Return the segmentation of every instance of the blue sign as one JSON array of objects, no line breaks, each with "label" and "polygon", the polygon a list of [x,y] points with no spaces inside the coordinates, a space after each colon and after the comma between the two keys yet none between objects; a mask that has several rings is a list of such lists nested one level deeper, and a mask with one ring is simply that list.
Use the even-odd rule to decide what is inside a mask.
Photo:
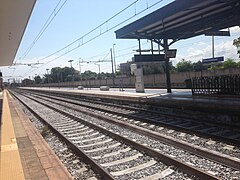
[{"label": "blue sign", "polygon": [[215,62],[224,61],[224,57],[222,56],[223,57],[218,57],[212,58],[202,59],[202,63],[210,63]]}]

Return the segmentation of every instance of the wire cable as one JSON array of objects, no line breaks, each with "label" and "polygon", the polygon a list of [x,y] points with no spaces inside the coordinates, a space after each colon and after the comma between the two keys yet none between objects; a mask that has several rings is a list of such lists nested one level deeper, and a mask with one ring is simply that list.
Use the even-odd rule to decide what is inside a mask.
[{"label": "wire cable", "polygon": [[[58,59],[71,52],[88,43],[92,41],[106,33],[110,31],[128,21],[138,15],[152,8],[164,0],[160,0],[150,6],[148,4],[146,8],[138,12],[135,12],[134,15],[133,15],[119,23],[115,25],[110,28],[107,28],[104,32],[100,32],[100,34],[95,36],[84,42],[83,39],[85,37],[102,27],[105,23],[106,24],[113,19],[128,9],[136,4],[139,0],[137,0],[135,1],[120,11],[93,29],[79,38],[75,40],[69,44],[51,54],[39,60],[40,61],[44,60],[62,51],[67,49],[68,50],[64,53],[49,61],[37,68],[40,68]],[[78,45],[75,47],[69,50],[70,47],[77,42],[78,42]],[[35,71],[36,69],[33,70],[28,73],[31,73]]]},{"label": "wire cable", "polygon": [[[79,38],[70,43],[64,47],[45,57],[39,60],[44,60],[66,49],[68,49],[67,52],[63,53],[62,55],[58,56],[50,61],[49,62],[49,63],[69,53],[86,44],[90,42],[108,32],[119,26],[124,23],[128,21],[134,17],[155,6],[161,2],[164,0],[160,0],[157,2],[137,13],[133,13],[135,14],[133,15],[119,23],[115,25],[110,28],[107,28],[104,32],[100,32],[100,34],[95,36],[91,38],[85,42],[83,42],[84,37],[88,36],[90,34],[96,30],[100,28],[105,24],[106,24],[114,18],[126,10],[131,7],[140,0],[136,0],[125,8],[110,18],[93,29]],[[69,50],[68,48],[72,45],[76,43],[77,41],[78,43],[79,44],[75,47]]]},{"label": "wire cable", "polygon": [[49,26],[60,11],[66,3],[68,1],[66,0],[63,2],[58,10],[57,9],[62,0],[60,0],[52,12],[43,26],[36,37],[35,38],[34,40],[28,48],[23,55],[23,56],[20,57],[20,59],[24,59],[29,53],[34,46],[46,30]]},{"label": "wire cable", "polygon": [[[128,21],[137,15],[138,15],[150,8],[153,7],[159,3],[163,1],[164,0],[161,0],[151,5],[139,12],[133,14],[135,15],[131,16],[130,17],[115,25],[109,28],[107,28],[104,32],[100,32],[100,34],[93,37],[84,42],[83,39],[86,36],[90,34],[96,30],[101,27],[115,17],[126,9],[136,4],[135,3],[139,0],[135,1],[125,8],[113,16],[103,23],[102,23],[98,26],[84,35],[74,41],[66,46],[51,54],[41,59],[40,60],[40,61],[48,58],[66,49],[68,50],[64,53],[47,62],[43,65],[38,68],[40,68],[58,59],[84,45],[92,41],[100,36],[101,36],[106,33],[115,28]],[[75,47],[70,48],[75,42],[78,42],[78,45]],[[37,69],[35,69],[28,73],[30,73],[36,70]],[[131,54],[133,53],[128,53]],[[25,74],[27,74],[26,72]]]}]

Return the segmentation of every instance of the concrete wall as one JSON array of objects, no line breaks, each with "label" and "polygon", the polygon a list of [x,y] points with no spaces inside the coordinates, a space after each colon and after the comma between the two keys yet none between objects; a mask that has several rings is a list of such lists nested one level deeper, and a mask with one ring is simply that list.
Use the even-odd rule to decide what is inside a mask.
[{"label": "concrete wall", "polygon": [[[185,72],[173,73],[171,74],[171,78],[172,88],[184,88],[186,87],[185,80],[193,77],[197,77],[204,76],[212,76],[223,75],[236,74],[240,74],[240,68],[229,68],[231,69],[213,70],[207,70],[200,72]],[[108,86],[113,87],[113,81],[112,77],[107,79],[97,80],[90,80],[74,82],[64,82],[58,83],[44,84],[40,85],[45,87],[49,86],[54,87],[60,86],[61,87],[72,87],[83,86],[87,88],[92,87]],[[144,83],[145,87],[160,88],[165,88],[166,86],[166,81],[165,74],[157,74],[153,75],[145,75],[144,78]],[[135,77],[133,76],[129,76],[131,77],[127,77],[115,78],[114,81],[115,87],[135,87]]]}]

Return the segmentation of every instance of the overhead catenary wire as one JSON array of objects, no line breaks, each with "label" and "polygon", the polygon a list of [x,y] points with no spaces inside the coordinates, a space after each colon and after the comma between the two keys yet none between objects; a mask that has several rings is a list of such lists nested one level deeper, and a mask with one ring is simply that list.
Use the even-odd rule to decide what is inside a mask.
[{"label": "overhead catenary wire", "polygon": [[[63,7],[66,4],[67,0],[64,1],[59,8],[60,9],[57,9],[60,4],[62,0],[59,0],[59,1],[48,18],[43,26],[40,30],[38,34],[28,48],[24,53],[19,59],[24,59],[28,54],[40,38],[49,26],[60,11]],[[13,72],[12,71],[12,76],[13,76],[15,72],[15,68]],[[14,63],[17,63],[17,59],[16,59]],[[28,72],[30,72],[29,70]]]},{"label": "overhead catenary wire", "polygon": [[[103,32],[100,32],[100,34],[93,37],[84,42],[83,39],[87,36],[93,32],[94,32],[113,19],[128,9],[136,4],[139,0],[135,0],[135,1],[108,19],[102,23],[85,34],[67,45],[51,54],[43,58],[39,59],[39,61],[42,61],[63,51],[63,50],[67,50],[66,52],[58,56],[47,62],[43,65],[37,68],[40,68],[58,59],[71,52],[88,43],[92,41],[106,33],[112,30],[126,22],[130,20],[136,16],[152,8],[164,0],[160,0],[153,4],[149,6],[148,4],[147,7],[140,11],[135,13],[131,16],[128,18],[117,24],[116,24],[110,28],[106,27],[108,28]],[[71,46],[76,43],[77,43],[77,46],[70,49]],[[26,74],[25,76],[29,73],[31,73],[35,71],[36,69],[33,70],[27,73],[24,74]]]},{"label": "overhead catenary wire", "polygon": [[[91,38],[84,42],[83,40],[83,36],[77,39],[63,48],[55,52],[48,56],[41,59],[39,60],[43,60],[48,58],[64,50],[64,49],[68,50],[66,52],[60,55],[49,61],[43,65],[40,67],[42,67],[54,61],[75,50],[81,46],[88,43],[88,42],[92,41],[98,37],[111,30],[124,23],[130,19],[135,16],[136,15],[132,16],[127,19],[126,19],[118,24],[115,25],[109,28],[104,32],[100,31],[102,32],[98,35]],[[89,32],[84,35],[87,35],[96,30],[107,22],[108,22],[108,20],[106,21],[95,28]],[[71,49],[71,45],[72,45],[77,42],[78,42],[78,45],[76,47],[72,47]],[[162,1],[159,1],[149,7],[148,8],[157,4]],[[138,14],[145,11],[145,10],[138,12]],[[138,1],[133,1],[135,2],[131,3],[135,5],[134,3]],[[180,50],[183,47],[179,47]],[[35,71],[35,69],[31,71]],[[110,20],[112,18],[111,16]],[[131,54],[130,52],[129,54]]]},{"label": "overhead catenary wire", "polygon": [[23,56],[20,57],[20,59],[24,59],[28,54],[40,38],[52,22],[54,19],[58,14],[65,4],[66,4],[67,0],[64,1],[58,9],[58,7],[60,4],[62,0],[59,0],[59,1],[50,15],[41,29],[33,41],[28,48],[24,53]]},{"label": "overhead catenary wire", "polygon": [[[176,45],[175,48],[180,49],[181,49],[191,46],[200,42],[208,42],[208,40],[203,40],[205,41],[199,40],[197,40],[197,41],[189,43],[185,44],[187,45],[182,46]],[[117,58],[129,55],[134,53],[131,49],[131,52],[121,54],[117,53],[119,54],[115,57]],[[134,46],[132,46],[118,50],[115,52],[119,52],[127,50],[133,48],[138,47],[138,45]],[[105,55],[106,53],[102,54],[100,54],[95,56],[83,58],[83,59],[87,60],[85,59],[90,59],[99,57]],[[31,69],[25,73],[24,77],[28,76],[28,74],[29,74],[37,70],[38,69]],[[239,36],[239,33],[233,33],[231,36],[233,37],[238,36]],[[220,40],[224,38],[225,37],[216,37],[216,40]],[[147,43],[142,44],[145,45],[149,43]]]},{"label": "overhead catenary wire", "polygon": [[[164,0],[159,0],[159,1],[146,8],[139,12],[133,15],[119,23],[111,27],[106,29],[105,32],[101,32],[100,34],[95,36],[91,38],[85,42],[83,42],[84,37],[85,37],[101,27],[105,24],[107,23],[120,14],[132,6],[140,0],[137,0],[135,1],[119,12],[93,29],[79,38],[70,43],[62,48],[47,56],[39,60],[41,61],[46,59],[64,50],[66,50],[68,51],[62,54],[63,55],[58,56],[50,61],[48,62],[51,62],[65,55],[86,44],[92,41],[98,37],[99,37],[113,29],[128,21],[134,17],[142,13],[148,9],[153,7],[163,1]],[[76,47],[69,50],[68,48],[75,43],[81,41],[79,40],[83,40]]]}]

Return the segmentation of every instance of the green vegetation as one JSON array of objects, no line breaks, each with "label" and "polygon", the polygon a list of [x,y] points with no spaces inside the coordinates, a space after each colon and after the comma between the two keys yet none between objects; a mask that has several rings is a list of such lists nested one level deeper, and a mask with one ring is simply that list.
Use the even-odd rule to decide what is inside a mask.
[{"label": "green vegetation", "polygon": [[[73,68],[66,67],[62,68],[58,67],[55,67],[51,69],[49,74],[45,74],[44,77],[36,76],[34,78],[34,82],[31,83],[39,84],[44,83],[54,83],[67,82],[84,80],[99,79],[104,79],[112,77],[112,73],[104,73],[98,74],[95,72],[89,71],[91,70],[86,71],[80,75],[79,71],[78,71]],[[204,70],[214,70],[219,69],[236,68],[240,68],[240,61],[237,62],[236,60],[229,58],[223,62],[204,64],[200,61],[192,63],[191,61],[183,59],[176,64],[174,67],[170,61],[170,71],[174,73],[175,72],[185,72],[194,71],[196,72]],[[144,75],[153,74],[165,73],[165,63],[161,63],[160,65],[150,64],[152,65],[143,66],[143,71]],[[118,69],[117,74],[117,75],[121,75],[121,73]],[[29,80],[30,82],[29,78],[24,80]]]},{"label": "green vegetation", "polygon": [[[156,65],[157,64],[152,64],[143,66],[143,73],[144,75],[153,74],[158,74],[165,73],[165,64],[163,61],[163,63]],[[170,61],[169,66],[170,70],[173,70],[174,68],[174,67]]]},{"label": "green vegetation", "polygon": [[176,71],[179,72],[184,72],[193,70],[193,63],[192,65],[191,61],[187,61],[184,59],[181,60],[181,61],[176,64]]},{"label": "green vegetation", "polygon": [[39,75],[34,77],[34,82],[35,80],[36,84],[40,84],[42,81],[41,77]]},{"label": "green vegetation", "polygon": [[48,136],[50,132],[48,126],[46,126],[48,125],[44,126],[43,130],[42,128],[41,134],[44,138]]},{"label": "green vegetation", "polygon": [[[104,79],[108,77],[112,77],[112,74],[110,73],[104,73],[98,74],[89,70],[87,71],[86,71],[80,75],[79,71],[78,71],[73,68],[66,67],[62,68],[58,67],[55,67],[51,69],[49,74],[45,74],[43,78],[42,78],[39,76],[35,76],[34,79],[35,84],[48,83],[54,83],[65,82],[76,81],[92,79]],[[120,73],[118,72],[117,72],[118,74]]]},{"label": "green vegetation", "polygon": [[238,49],[237,54],[239,54],[239,59],[240,57],[240,37],[238,37],[238,38],[233,40],[233,45],[237,47]]},{"label": "green vegetation", "polygon": [[183,59],[179,62],[176,64],[176,68],[175,71],[178,72],[196,71],[220,69],[235,68],[240,68],[240,61],[238,62],[237,62],[233,59],[229,58],[224,61],[225,62],[212,63],[208,64],[204,64],[200,61],[199,61],[195,63],[190,62],[192,61],[187,61]]}]

